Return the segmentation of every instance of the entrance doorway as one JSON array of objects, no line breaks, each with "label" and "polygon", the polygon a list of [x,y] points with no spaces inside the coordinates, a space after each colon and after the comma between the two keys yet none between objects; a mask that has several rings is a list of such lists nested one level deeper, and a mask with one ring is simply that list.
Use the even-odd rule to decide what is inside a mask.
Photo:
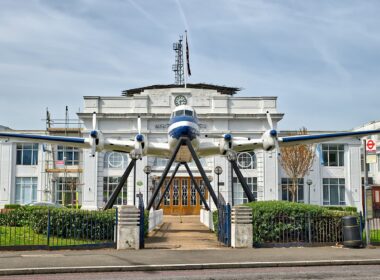
[{"label": "entrance doorway", "polygon": [[[163,209],[164,215],[199,215],[202,202],[198,193],[195,187],[191,181],[190,177],[175,177],[172,182],[168,191],[165,195],[162,203],[160,208]],[[203,181],[200,177],[196,177],[195,179],[200,189],[206,200],[208,199],[208,192]],[[170,178],[167,177],[161,189],[161,193],[163,193],[168,182]]]}]

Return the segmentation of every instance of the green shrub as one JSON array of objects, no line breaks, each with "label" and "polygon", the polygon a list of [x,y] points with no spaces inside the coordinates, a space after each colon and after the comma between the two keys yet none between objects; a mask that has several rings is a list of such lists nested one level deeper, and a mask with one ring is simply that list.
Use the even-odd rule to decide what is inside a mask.
[{"label": "green shrub", "polygon": [[43,206],[24,206],[0,215],[0,225],[15,226],[28,226],[34,231],[39,234],[47,234],[47,229],[49,212],[50,210],[50,235],[65,238],[74,238],[96,240],[112,240],[114,236],[115,213],[115,209],[99,212],[101,211],[90,211],[70,209],[60,208],[55,208]]},{"label": "green shrub", "polygon": [[352,213],[356,213],[358,212],[356,207],[350,206],[325,206],[323,207],[329,210],[342,211]]},{"label": "green shrub", "polygon": [[5,204],[4,207],[6,209],[16,209],[21,207],[21,205],[19,204]]},{"label": "green shrub", "polygon": [[352,212],[342,211],[342,209],[336,210],[331,210],[326,207],[285,201],[261,201],[244,204],[252,208],[253,224],[253,241],[255,245],[267,242],[306,242],[309,237],[308,232],[309,226],[315,240],[335,240],[341,238],[341,228],[342,230],[341,217],[348,215],[352,215]]},{"label": "green shrub", "polygon": [[213,216],[213,222],[214,228],[214,232],[218,235],[218,210],[216,210],[212,212]]},{"label": "green shrub", "polygon": [[149,232],[149,212],[150,211],[146,210],[144,212],[144,236],[147,236]]}]

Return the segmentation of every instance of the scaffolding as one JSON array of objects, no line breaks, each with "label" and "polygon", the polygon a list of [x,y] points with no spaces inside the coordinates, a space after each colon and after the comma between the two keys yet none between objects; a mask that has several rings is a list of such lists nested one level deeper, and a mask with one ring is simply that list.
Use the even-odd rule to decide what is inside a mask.
[{"label": "scaffolding", "polygon": [[[42,201],[47,201],[59,204],[78,208],[81,204],[81,195],[83,184],[83,153],[81,149],[59,145],[49,144],[43,144],[43,161],[42,176],[44,184],[42,191],[43,195]],[[47,107],[46,112],[46,135],[63,136],[82,137],[82,131],[83,123],[77,118],[70,118],[69,113],[68,106],[66,106],[64,119],[53,119]]]}]

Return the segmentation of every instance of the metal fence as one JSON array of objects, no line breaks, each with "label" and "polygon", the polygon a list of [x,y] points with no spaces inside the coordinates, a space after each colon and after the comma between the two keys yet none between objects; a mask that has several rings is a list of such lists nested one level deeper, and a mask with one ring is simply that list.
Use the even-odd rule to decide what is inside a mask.
[{"label": "metal fence", "polygon": [[314,246],[341,243],[343,242],[343,226],[341,217],[335,217],[320,215],[305,214],[305,215],[290,216],[282,215],[269,218],[264,221],[263,219],[253,219],[253,236],[254,246],[261,247],[292,246]]},{"label": "metal fence", "polygon": [[45,249],[55,249],[82,248],[86,249],[95,248],[115,247],[116,234],[115,229],[117,222],[117,211],[100,212],[96,211],[45,209],[30,209],[22,210],[17,209],[0,214],[0,249],[4,250]]},{"label": "metal fence", "polygon": [[145,244],[144,240],[145,236],[145,212],[144,205],[143,196],[141,193],[137,195],[139,199],[139,206],[138,206],[140,214],[139,222],[140,228],[139,226],[140,243],[139,248],[142,249],[144,248]]},{"label": "metal fence", "polygon": [[220,195],[219,195],[218,216],[218,241],[229,247],[231,246],[231,208],[230,204],[226,204],[222,196]]},{"label": "metal fence", "polygon": [[370,243],[373,245],[380,245],[380,218],[370,218],[372,219],[368,219],[370,233],[369,238],[370,236]]}]

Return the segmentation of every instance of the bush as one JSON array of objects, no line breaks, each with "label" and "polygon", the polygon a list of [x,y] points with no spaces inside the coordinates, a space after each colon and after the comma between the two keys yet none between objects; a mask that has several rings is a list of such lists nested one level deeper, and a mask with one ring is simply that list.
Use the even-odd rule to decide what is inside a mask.
[{"label": "bush", "polygon": [[21,207],[21,205],[19,204],[5,204],[4,207],[6,209],[16,209]]},{"label": "bush", "polygon": [[331,210],[326,207],[321,206],[281,201],[261,201],[244,204],[252,208],[253,222],[253,241],[256,246],[265,242],[277,242],[281,243],[288,242],[308,242],[309,234],[309,225],[315,242],[334,242],[333,240],[341,239],[341,233],[342,229],[341,218],[347,215],[352,215],[352,212],[341,211],[343,209],[335,210]]},{"label": "bush", "polygon": [[44,206],[23,206],[7,213],[0,215],[0,225],[13,226],[27,226],[37,233],[42,234],[47,234],[47,229],[49,212],[50,210],[50,235],[65,238],[74,238],[96,240],[113,240],[114,235],[115,213],[115,209],[108,210],[103,212],[97,211],[90,211],[48,207]]},{"label": "bush", "polygon": [[150,211],[146,210],[144,212],[144,236],[147,236],[149,232],[149,212]]},{"label": "bush", "polygon": [[357,213],[357,208],[352,206],[325,206],[323,207],[329,210],[340,211],[342,211],[350,213]]}]

